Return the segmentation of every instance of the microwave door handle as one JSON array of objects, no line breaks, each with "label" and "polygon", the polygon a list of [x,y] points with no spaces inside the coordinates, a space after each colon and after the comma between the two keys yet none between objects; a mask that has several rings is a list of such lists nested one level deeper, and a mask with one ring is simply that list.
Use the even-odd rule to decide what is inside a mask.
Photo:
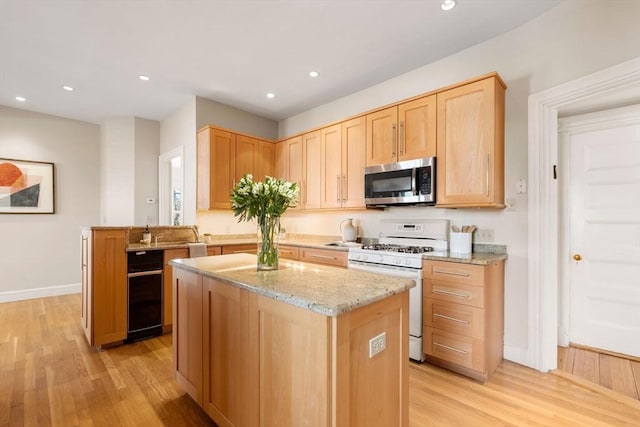
[{"label": "microwave door handle", "polygon": [[417,190],[416,181],[417,177],[416,176],[416,172],[417,168],[412,168],[411,173],[412,173],[411,182],[411,190],[413,195],[417,195]]}]

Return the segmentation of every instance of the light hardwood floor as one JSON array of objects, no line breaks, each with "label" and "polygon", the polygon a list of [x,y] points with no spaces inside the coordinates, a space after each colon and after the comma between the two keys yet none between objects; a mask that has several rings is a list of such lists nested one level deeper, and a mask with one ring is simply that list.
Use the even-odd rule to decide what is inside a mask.
[{"label": "light hardwood floor", "polygon": [[[171,334],[99,352],[88,347],[80,326],[80,295],[71,295],[10,303],[0,304],[0,426],[71,426],[75,425],[116,426],[210,426],[214,425],[173,380],[171,368]],[[510,362],[503,362],[489,382],[482,384],[433,366],[410,363],[410,427],[449,426],[640,426],[640,402],[598,386],[588,386],[570,376],[543,374]]]},{"label": "light hardwood floor", "polygon": [[558,347],[558,370],[562,372],[576,376],[584,380],[607,388],[640,401],[640,361],[603,353],[584,348],[568,347]]}]

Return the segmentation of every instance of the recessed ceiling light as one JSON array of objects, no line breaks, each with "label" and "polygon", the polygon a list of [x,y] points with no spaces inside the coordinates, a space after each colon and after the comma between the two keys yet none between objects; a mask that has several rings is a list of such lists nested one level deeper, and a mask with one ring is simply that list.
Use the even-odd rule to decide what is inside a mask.
[{"label": "recessed ceiling light", "polygon": [[318,77],[319,75],[320,74],[316,71],[311,71],[310,73],[309,71],[309,76],[312,77]]},{"label": "recessed ceiling light", "polygon": [[448,11],[452,9],[456,6],[456,4],[455,0],[443,0],[441,5],[441,9],[444,11]]},{"label": "recessed ceiling light", "polygon": [[71,92],[75,90],[73,87],[66,85],[64,85],[62,86],[64,90]]},{"label": "recessed ceiling light", "polygon": [[21,96],[16,96],[15,99],[20,102],[25,102],[26,100],[27,99]]},{"label": "recessed ceiling light", "polygon": [[145,81],[149,81],[150,79],[150,77],[146,75],[139,75],[139,79]]},{"label": "recessed ceiling light", "polygon": [[276,96],[275,95],[274,93],[267,93],[266,96],[267,98],[272,99]]}]

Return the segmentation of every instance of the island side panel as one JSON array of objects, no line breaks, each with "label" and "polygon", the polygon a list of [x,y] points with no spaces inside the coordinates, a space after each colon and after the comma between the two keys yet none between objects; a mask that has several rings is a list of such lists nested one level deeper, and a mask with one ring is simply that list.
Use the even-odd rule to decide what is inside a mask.
[{"label": "island side panel", "polygon": [[203,408],[220,427],[233,426],[248,426],[257,425],[257,395],[255,384],[256,370],[251,368],[257,364],[257,357],[253,351],[254,341],[250,336],[249,324],[252,318],[249,306],[251,294],[239,288],[208,277],[203,277],[203,316],[204,326],[203,365],[204,369]]},{"label": "island side panel", "polygon": [[[334,426],[364,427],[379,426],[408,426],[409,417],[408,410],[409,375],[408,328],[409,292],[406,291],[378,302],[334,318],[332,328],[334,354],[333,358],[333,388]],[[369,354],[369,340],[383,333],[385,334],[386,348],[371,358]]]},{"label": "island side panel", "polygon": [[257,352],[259,356],[259,399],[260,405],[258,425],[265,427],[290,426],[301,426],[318,427],[331,425],[330,386],[330,360],[331,350],[329,338],[330,318],[310,311],[258,295],[251,294],[256,299],[257,311]]},{"label": "island side panel", "polygon": [[203,357],[203,336],[202,275],[181,269],[173,269],[173,354],[174,370],[177,381],[184,389],[198,404],[202,407]]}]

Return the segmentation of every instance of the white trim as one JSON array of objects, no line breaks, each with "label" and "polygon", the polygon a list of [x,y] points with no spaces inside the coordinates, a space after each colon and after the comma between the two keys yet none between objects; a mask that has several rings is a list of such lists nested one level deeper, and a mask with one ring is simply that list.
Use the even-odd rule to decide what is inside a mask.
[{"label": "white trim", "polygon": [[[167,214],[170,209],[170,201],[167,195],[169,191],[170,185],[169,181],[170,177],[171,164],[171,160],[176,157],[181,157],[183,180],[184,183],[185,170],[184,163],[184,146],[181,145],[167,152],[160,154],[158,162],[158,173],[159,195],[158,199],[159,203],[159,225],[172,225],[171,216]],[[183,207],[184,205],[184,198],[183,200]]]},{"label": "white trim", "polygon": [[39,298],[80,293],[81,291],[81,283],[72,284],[32,289],[4,292],[0,293],[0,303],[12,302],[17,301]]},{"label": "white trim", "polygon": [[614,94],[622,89],[640,86],[640,57],[530,96],[529,106],[528,178],[530,183],[528,220],[528,365],[543,372],[555,369],[557,365],[558,323],[558,238],[557,234],[558,220],[558,188],[557,181],[553,179],[553,166],[557,165],[558,153],[558,111],[563,107],[575,102]]}]

